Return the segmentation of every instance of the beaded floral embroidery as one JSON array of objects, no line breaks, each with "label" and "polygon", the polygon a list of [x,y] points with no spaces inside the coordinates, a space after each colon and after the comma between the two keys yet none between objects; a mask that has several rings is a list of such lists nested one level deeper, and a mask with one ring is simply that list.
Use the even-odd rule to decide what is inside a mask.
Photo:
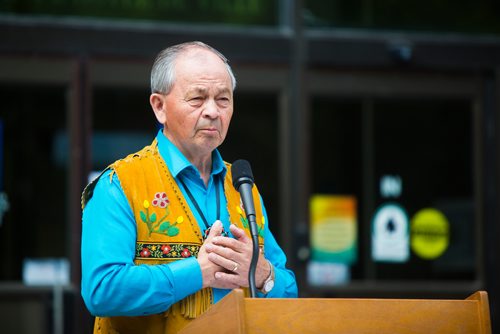
[{"label": "beaded floral embroidery", "polygon": [[[153,199],[150,204],[149,200],[144,200],[143,205],[145,211],[140,210],[140,217],[143,222],[147,225],[149,232],[150,237],[152,233],[156,233],[172,237],[178,235],[180,231],[177,225],[182,223],[184,220],[183,216],[178,216],[175,222],[172,223],[166,219],[170,213],[169,206],[170,202],[165,192],[159,192],[155,194]],[[151,205],[160,209],[165,209],[165,214],[158,220],[156,212],[148,213]]]},{"label": "beaded floral embroidery", "polygon": [[136,257],[139,258],[164,259],[181,259],[193,256],[197,257],[200,247],[199,245],[189,244],[190,243],[184,244],[180,243],[166,244],[144,243],[136,243]]},{"label": "beaded floral embroidery", "polygon": [[[244,228],[248,229],[249,227],[249,223],[247,218],[242,209],[242,203],[240,206],[236,206],[236,209],[240,217],[240,220]],[[265,217],[266,216],[262,216],[262,223],[261,225],[257,224],[258,234],[260,237],[264,238]]]}]

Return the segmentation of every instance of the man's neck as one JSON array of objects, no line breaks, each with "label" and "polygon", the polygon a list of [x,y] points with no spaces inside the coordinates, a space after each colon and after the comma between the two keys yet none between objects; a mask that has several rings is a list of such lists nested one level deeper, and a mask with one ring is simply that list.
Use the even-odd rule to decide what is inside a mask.
[{"label": "man's neck", "polygon": [[206,158],[200,158],[196,157],[195,159],[191,159],[189,156],[188,159],[198,170],[202,179],[203,179],[205,186],[208,186],[208,184],[212,170],[212,161],[211,154]]},{"label": "man's neck", "polygon": [[181,145],[174,140],[167,131],[163,130],[164,135],[168,138],[171,143],[177,147],[180,151],[197,170],[199,171],[200,175],[204,182],[205,186],[208,186],[208,184],[212,170],[212,152],[194,152],[190,151],[186,148]]}]

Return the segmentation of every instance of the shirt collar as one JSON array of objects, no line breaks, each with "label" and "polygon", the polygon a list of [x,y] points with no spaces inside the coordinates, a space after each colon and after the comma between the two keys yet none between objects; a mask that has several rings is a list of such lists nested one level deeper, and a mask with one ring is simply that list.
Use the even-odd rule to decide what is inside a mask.
[{"label": "shirt collar", "polygon": [[[163,129],[158,130],[157,138],[158,146],[160,154],[175,179],[181,172],[189,170],[196,172],[199,176],[199,172],[197,169],[184,155],[163,133]],[[212,170],[211,175],[213,176],[221,173],[224,178],[227,170],[227,168],[218,150],[216,148],[212,153]]]}]

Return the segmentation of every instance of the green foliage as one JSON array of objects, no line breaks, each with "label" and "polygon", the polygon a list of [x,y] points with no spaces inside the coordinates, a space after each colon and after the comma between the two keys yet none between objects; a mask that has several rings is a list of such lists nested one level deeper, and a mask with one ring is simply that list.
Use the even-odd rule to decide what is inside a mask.
[{"label": "green foliage", "polygon": [[328,1],[318,0],[304,0],[304,16],[306,25],[320,27],[335,27],[414,31],[441,32],[486,33],[500,34],[500,5],[499,1],[485,0],[408,0],[403,1],[395,0],[332,0]]},{"label": "green foliage", "polygon": [[71,0],[2,0],[0,4],[0,12],[23,14],[94,17],[120,18],[146,20],[154,20],[166,22],[209,23],[252,25],[276,25],[278,20],[278,0],[227,0],[223,1],[215,0],[163,0],[159,1],[145,0]]}]

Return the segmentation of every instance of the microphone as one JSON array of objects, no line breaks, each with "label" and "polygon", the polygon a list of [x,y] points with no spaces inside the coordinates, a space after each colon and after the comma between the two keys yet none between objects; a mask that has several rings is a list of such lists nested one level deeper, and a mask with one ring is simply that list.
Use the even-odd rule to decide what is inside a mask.
[{"label": "microphone", "polygon": [[257,290],[256,288],[255,277],[256,267],[259,255],[258,234],[258,230],[256,220],[256,216],[252,193],[252,189],[254,182],[254,180],[250,165],[248,161],[239,159],[235,161],[232,165],[231,169],[233,185],[234,187],[240,194],[247,219],[249,223],[252,240],[253,249],[252,252],[252,257],[249,272],[249,278],[248,276],[251,297],[255,299]]}]

